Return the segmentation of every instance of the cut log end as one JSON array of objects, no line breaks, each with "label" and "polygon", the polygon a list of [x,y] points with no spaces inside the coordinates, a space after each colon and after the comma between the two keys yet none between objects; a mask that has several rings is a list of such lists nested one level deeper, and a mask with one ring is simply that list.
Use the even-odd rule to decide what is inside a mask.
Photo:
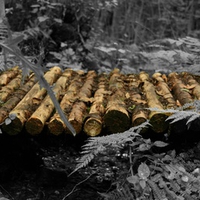
[{"label": "cut log end", "polygon": [[88,118],[90,119],[87,119],[84,125],[84,131],[87,135],[92,136],[96,136],[100,134],[102,129],[102,121],[98,119],[92,118]]},{"label": "cut log end", "polygon": [[64,124],[62,120],[58,118],[54,118],[56,119],[51,120],[48,125],[48,128],[51,134],[55,135],[59,135],[63,133],[64,129]]},{"label": "cut log end", "polygon": [[169,125],[167,121],[166,123],[166,120],[168,116],[162,113],[153,113],[155,114],[151,115],[150,120],[151,128],[154,132],[159,133],[163,133],[167,130]]},{"label": "cut log end", "polygon": [[34,117],[30,118],[31,119],[27,121],[25,126],[28,133],[32,135],[37,135],[42,132],[44,125],[38,118],[32,118]]},{"label": "cut log end", "polygon": [[22,132],[23,127],[24,125],[19,118],[15,118],[15,119],[11,121],[11,123],[7,125],[5,124],[4,123],[2,127],[5,132],[10,135],[16,135]]},{"label": "cut log end", "polygon": [[104,122],[106,127],[109,132],[114,133],[123,132],[127,130],[128,128],[129,130],[130,124],[130,120],[128,115],[124,113],[117,110],[112,110],[108,111],[104,117]]}]

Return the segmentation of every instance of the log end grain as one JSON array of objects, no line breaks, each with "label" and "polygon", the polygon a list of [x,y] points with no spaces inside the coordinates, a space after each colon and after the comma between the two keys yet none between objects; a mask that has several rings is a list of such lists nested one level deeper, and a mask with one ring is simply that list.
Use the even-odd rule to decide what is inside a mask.
[{"label": "log end grain", "polygon": [[56,119],[53,119],[49,122],[48,127],[49,130],[51,134],[55,135],[59,135],[63,133],[65,126],[64,122],[60,119],[58,118],[54,118]]},{"label": "log end grain", "polygon": [[87,119],[84,125],[84,131],[87,135],[92,136],[96,136],[100,134],[102,129],[102,121],[99,119],[91,117],[92,118]]},{"label": "log end grain", "polygon": [[106,127],[108,131],[109,132],[114,133],[123,132],[130,128],[130,120],[129,116],[125,113],[118,110],[113,110],[113,109],[109,111],[105,114],[104,118],[104,122]]},{"label": "log end grain", "polygon": [[43,128],[44,128],[44,124],[37,118],[32,117],[28,120],[27,121],[25,125],[25,127],[28,133],[32,135],[36,135],[42,132]]},{"label": "log end grain", "polygon": [[155,113],[151,115],[150,119],[151,129],[156,133],[164,133],[168,128],[169,124],[166,120],[168,116],[162,113]]},{"label": "log end grain", "polygon": [[2,125],[2,127],[3,131],[10,135],[16,135],[20,133],[22,131],[24,124],[20,119],[16,117],[15,119],[11,121],[11,123],[7,125],[5,124]]}]

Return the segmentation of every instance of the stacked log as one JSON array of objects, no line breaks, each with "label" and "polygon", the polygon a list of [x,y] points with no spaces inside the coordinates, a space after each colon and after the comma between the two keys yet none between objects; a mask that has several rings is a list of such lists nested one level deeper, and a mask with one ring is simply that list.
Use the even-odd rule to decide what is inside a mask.
[{"label": "stacked log", "polygon": [[[94,72],[96,71],[89,71],[87,74],[86,79],[84,84],[81,88],[78,95],[78,99],[73,105],[72,109],[68,118],[69,121],[72,125],[76,131],[77,134],[81,132],[84,120],[85,115],[86,117],[87,111],[87,103],[90,102],[91,102],[92,92],[93,88],[95,84],[95,79],[97,76],[98,75]],[[70,132],[67,127],[65,129],[66,133],[70,133]]]},{"label": "stacked log", "polygon": [[[173,113],[160,112],[159,109],[174,109],[178,106],[182,106],[187,103],[192,103],[195,99],[200,100],[200,85],[197,77],[188,73],[172,73],[167,76],[159,73],[153,74],[151,79],[147,73],[123,75],[118,69],[114,69],[110,74],[101,74],[97,75],[93,70],[86,73],[82,71],[74,71],[70,69],[63,71],[58,67],[54,67],[43,76],[51,86],[55,83],[53,90],[57,99],[60,103],[61,108],[77,133],[84,132],[89,136],[96,136],[102,133],[111,133],[124,132],[132,126],[137,126],[149,119],[151,126],[150,128],[157,133],[165,133],[166,131],[180,133],[188,130],[187,123],[187,119],[179,121],[175,123],[169,124],[170,121],[166,121],[167,117]],[[37,83],[33,74],[27,79],[24,85],[20,85],[22,77],[21,72],[17,67],[6,72],[3,72],[0,76],[1,87],[0,88],[0,123],[7,122],[2,125],[3,131],[11,135],[19,134],[24,127],[29,134],[34,135],[40,134],[47,124],[48,129],[51,134],[57,135],[70,132],[55,109],[54,105],[44,88],[40,88],[40,85]],[[192,126],[199,129],[200,126],[199,119],[196,119]],[[10,116],[16,116],[8,125],[9,120],[6,120]]]},{"label": "stacked log", "polygon": [[182,106],[187,103],[191,103],[193,100],[190,94],[189,95],[189,91],[184,83],[181,79],[180,77],[177,73],[173,72],[174,73],[170,73],[168,77],[169,79],[169,84],[176,100],[178,101],[178,105],[179,103],[181,107]]},{"label": "stacked log", "polygon": [[[141,72],[139,75],[139,77],[143,84],[143,90],[146,96],[147,103],[149,108],[155,108],[163,110],[164,108],[164,107],[160,101],[159,102],[158,96],[156,92],[156,90],[152,82],[150,81],[149,76],[146,72]],[[166,114],[158,111],[151,111],[149,115],[149,118],[152,130],[157,133],[162,133],[166,131],[168,127],[168,123],[166,122],[167,116]]]},{"label": "stacked log", "polygon": [[3,72],[4,73],[0,75],[0,86],[4,86],[6,85],[14,78],[20,73],[20,71],[18,67],[18,66],[15,67],[7,71]]},{"label": "stacked log", "polygon": [[20,87],[21,79],[22,79],[22,75],[20,74],[18,74],[15,78],[10,81],[6,86],[2,87],[2,89],[0,91],[0,101],[1,103],[6,102],[8,98],[14,91]]},{"label": "stacked log", "polygon": [[130,127],[130,118],[126,107],[125,100],[126,99],[125,94],[125,90],[124,83],[118,69],[115,69],[112,73],[109,82],[109,91],[110,89],[112,95],[108,96],[108,102],[106,107],[106,111],[104,117],[104,121],[107,131],[113,133],[122,132],[126,130]]},{"label": "stacked log", "polygon": [[[29,118],[36,108],[39,105],[46,94],[46,90],[45,89],[40,87],[39,83],[36,83],[31,89],[17,105],[9,114],[15,115],[16,116],[14,120],[9,124],[8,125],[4,124],[3,126],[3,130],[7,133],[11,135],[15,135],[21,132],[27,119]],[[58,67],[54,67],[44,75],[44,77],[51,86],[58,78],[61,74],[61,69]]]},{"label": "stacked log", "polygon": [[130,74],[132,75],[129,75],[126,81],[128,82],[128,88],[129,92],[128,96],[131,101],[132,105],[131,104],[132,114],[132,126],[137,126],[141,124],[146,121],[147,121],[148,117],[148,112],[146,108],[147,107],[147,103],[146,101],[141,94],[142,94],[141,90],[139,89],[140,81],[138,78],[138,76],[136,75]]},{"label": "stacked log", "polygon": [[[68,118],[67,114],[71,111],[73,104],[77,101],[78,97],[78,93],[80,88],[83,84],[84,80],[81,75],[83,74],[82,71],[78,71],[75,76],[71,82],[71,83],[66,91],[66,92],[60,103],[60,106],[63,111]],[[66,128],[66,126],[65,124],[60,117],[60,115],[56,112],[51,118],[48,124],[48,128],[51,134],[58,135],[62,134]]]},{"label": "stacked log", "polygon": [[[29,133],[32,135],[36,135],[42,132],[43,129],[47,120],[49,119],[54,109],[54,105],[49,95],[47,95],[41,103],[40,105],[27,121],[25,126],[28,133]],[[61,77],[58,79],[54,87],[53,88],[54,93],[57,100],[60,101],[61,96],[63,91],[67,85],[68,81],[69,82],[72,75],[72,70],[65,70]]]},{"label": "stacked log", "polygon": [[22,86],[14,92],[10,98],[4,103],[3,103],[1,108],[0,106],[0,123],[2,123],[8,116],[11,111],[22,99],[28,92],[33,86],[36,82],[36,77],[35,79],[34,75],[31,75],[29,80]]},{"label": "stacked log", "polygon": [[98,88],[95,93],[93,102],[89,112],[89,115],[85,121],[83,130],[84,130],[85,133],[90,136],[96,136],[100,134],[102,130],[103,124],[103,118],[105,111],[105,106],[104,108],[105,100],[105,95],[107,94],[106,87],[106,79],[105,75],[102,75],[99,79]]}]

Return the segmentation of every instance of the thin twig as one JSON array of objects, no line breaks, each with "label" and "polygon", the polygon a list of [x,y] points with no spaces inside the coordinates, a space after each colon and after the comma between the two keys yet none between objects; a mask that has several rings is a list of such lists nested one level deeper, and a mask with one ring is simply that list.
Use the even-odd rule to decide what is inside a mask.
[{"label": "thin twig", "polygon": [[64,200],[73,193],[77,186],[78,186],[89,179],[93,174],[90,175],[85,179],[75,185],[71,191],[72,192],[70,192],[65,196],[64,196],[62,200]]}]

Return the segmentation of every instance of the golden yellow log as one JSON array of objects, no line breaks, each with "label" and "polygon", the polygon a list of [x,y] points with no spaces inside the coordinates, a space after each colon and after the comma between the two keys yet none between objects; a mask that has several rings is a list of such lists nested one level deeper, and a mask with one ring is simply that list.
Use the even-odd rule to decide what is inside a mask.
[{"label": "golden yellow log", "polygon": [[[40,86],[37,82],[31,89],[17,105],[10,113],[16,115],[16,118],[8,125],[3,124],[3,130],[7,133],[11,135],[15,135],[21,132],[23,128],[26,121],[31,115],[38,106],[38,105],[44,97],[46,95],[46,91],[43,87],[42,90]],[[48,83],[51,85],[56,81],[61,74],[61,69],[58,67],[54,67],[49,70],[44,76]]]},{"label": "golden yellow log", "polygon": [[[95,82],[96,75],[95,71],[89,71],[87,75],[86,80],[84,84],[80,90],[79,95],[79,100],[75,102],[73,106],[69,116],[68,119],[76,131],[76,133],[80,133],[82,130],[83,122],[87,112],[87,108],[86,104],[89,100],[90,102],[90,97],[92,96],[92,92]],[[66,128],[66,133],[69,133],[69,131],[67,127]]]},{"label": "golden yellow log", "polygon": [[[152,82],[150,81],[149,76],[146,72],[141,72],[139,75],[139,77],[143,84],[143,90],[146,96],[147,103],[149,108],[165,109],[161,103],[157,94],[156,95],[156,90]],[[168,124],[165,120],[167,119],[167,115],[163,113],[155,111],[151,111],[149,115],[150,124],[152,125],[151,127],[155,133],[162,133],[167,130],[168,126]]]},{"label": "golden yellow log", "polygon": [[2,87],[2,89],[0,91],[0,102],[2,102],[2,103],[6,101],[11,94],[17,89],[20,87],[21,80],[22,76],[21,74],[18,74],[15,78],[10,81],[6,86]]},{"label": "golden yellow log", "polygon": [[190,94],[188,93],[190,92],[187,88],[186,86],[182,81],[180,77],[177,73],[173,72],[174,73],[170,73],[168,77],[169,77],[169,81],[168,81],[171,88],[173,92],[175,99],[179,101],[178,102],[182,105],[186,104],[187,103],[191,103],[193,100]]},{"label": "golden yellow log", "polygon": [[[43,129],[47,120],[49,119],[54,109],[54,104],[51,99],[49,95],[47,95],[41,103],[40,105],[27,121],[25,126],[28,133],[32,135],[36,135],[42,132]],[[70,69],[66,70],[65,70],[61,77],[58,79],[53,88],[54,93],[57,100],[59,101],[62,94],[64,90],[72,75],[72,70],[68,70]]]},{"label": "golden yellow log", "polygon": [[2,104],[2,107],[0,107],[0,123],[1,123],[6,119],[4,118],[8,117],[9,113],[22,99],[28,92],[33,86],[36,82],[36,80],[34,76],[31,76],[29,80],[24,84],[26,85],[23,85],[13,93],[12,97],[9,98],[6,102]]},{"label": "golden yellow log", "polygon": [[126,98],[125,96],[124,83],[118,70],[115,69],[112,73],[109,82],[109,89],[112,93],[108,98],[108,102],[106,107],[106,111],[104,117],[104,121],[107,131],[112,133],[123,132],[129,128],[130,126],[130,118],[126,108],[125,99]]},{"label": "golden yellow log", "polygon": [[4,73],[0,75],[0,86],[3,86],[7,84],[20,73],[20,71],[18,67],[18,66],[15,67],[9,70],[4,72]]},{"label": "golden yellow log", "polygon": [[94,100],[89,112],[89,118],[88,116],[84,124],[84,128],[83,129],[86,134],[90,136],[96,136],[100,134],[102,130],[102,127],[103,123],[102,118],[105,112],[105,110],[104,106],[106,90],[105,89],[106,79],[105,75],[102,75],[99,79],[98,88],[95,93],[94,96]]},{"label": "golden yellow log", "polygon": [[184,78],[186,81],[188,85],[187,87],[191,92],[193,95],[195,99],[200,100],[200,85],[195,78],[196,77],[188,73],[184,72],[183,74]]},{"label": "golden yellow log", "polygon": [[175,108],[176,106],[176,102],[173,96],[170,91],[170,89],[167,84],[163,78],[161,73],[154,73],[152,77],[155,80],[156,84],[156,91],[157,95],[161,96],[163,99],[164,100],[162,104],[164,107],[165,108]]},{"label": "golden yellow log", "polygon": [[[78,93],[80,88],[83,84],[84,80],[85,79],[81,78],[80,74],[76,73],[78,74],[73,75],[75,76],[68,88],[65,94],[60,103],[60,106],[66,115],[69,114],[75,101],[78,99]],[[51,133],[55,135],[59,135],[63,132],[66,127],[65,123],[64,123],[60,117],[60,115],[56,112],[51,118],[48,124],[48,128],[50,132]]]}]

